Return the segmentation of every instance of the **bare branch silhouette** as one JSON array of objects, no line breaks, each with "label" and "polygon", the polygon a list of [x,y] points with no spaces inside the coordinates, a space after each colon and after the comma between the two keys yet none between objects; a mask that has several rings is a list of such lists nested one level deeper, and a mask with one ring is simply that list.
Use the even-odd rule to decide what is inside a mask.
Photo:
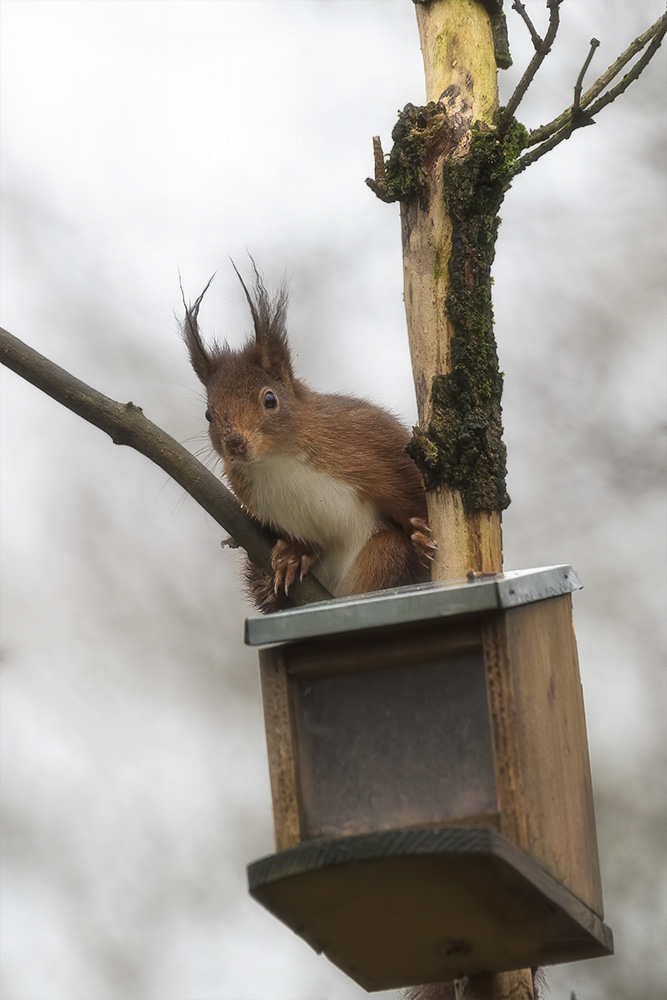
[{"label": "bare branch silhouette", "polygon": [[[664,32],[667,15],[663,15],[645,32],[636,38],[626,50],[614,61],[581,98],[580,107],[585,110],[612,81],[629,61],[639,52],[662,30],[660,37],[657,41],[654,51],[658,48]],[[532,146],[542,142],[549,138],[570,122],[572,110],[572,105],[549,123],[530,132],[527,145]]]},{"label": "bare branch silhouette", "polygon": [[525,5],[519,0],[514,0],[512,6],[520,15],[526,24],[530,34],[536,52],[542,44],[542,40],[526,10]]},{"label": "bare branch silhouette", "polygon": [[[591,40],[591,49],[578,78],[575,88],[573,104],[552,122],[529,133],[527,146],[537,146],[518,159],[515,173],[519,173],[563,141],[567,140],[576,129],[594,123],[594,116],[619,96],[640,76],[659,48],[667,30],[667,13],[661,16],[651,27],[634,41],[597,80],[585,94],[581,96],[583,77],[598,43],[596,39]],[[634,56],[649,44],[645,52],[617,85],[595,100]]]},{"label": "bare branch silhouette", "polygon": [[[533,27],[531,31],[531,37],[536,48],[536,52],[514,91],[501,115],[501,132],[505,131],[509,125],[522,99],[544,60],[550,51],[558,31],[560,14],[559,9],[562,0],[547,0],[547,6],[549,10],[549,25],[545,36],[542,40]],[[524,20],[528,17],[526,13]],[[539,45],[535,43],[539,40]]]},{"label": "bare branch silhouette", "polygon": [[594,55],[595,49],[601,44],[597,38],[592,38],[590,44],[590,50],[577,79],[574,89],[573,116],[577,112],[582,112],[581,105],[581,94],[583,86],[583,81],[587,70]]}]

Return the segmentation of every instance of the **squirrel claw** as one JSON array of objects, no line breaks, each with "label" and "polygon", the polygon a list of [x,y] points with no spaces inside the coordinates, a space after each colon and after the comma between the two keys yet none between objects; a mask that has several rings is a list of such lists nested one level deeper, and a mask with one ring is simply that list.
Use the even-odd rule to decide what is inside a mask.
[{"label": "squirrel claw", "polygon": [[274,546],[271,558],[271,563],[274,570],[274,592],[277,596],[282,588],[287,596],[289,589],[298,577],[302,581],[312,565],[319,557],[320,553],[318,547],[312,544],[294,540],[286,541],[280,538]]},{"label": "squirrel claw", "polygon": [[410,536],[414,547],[421,556],[424,556],[430,560],[434,559],[434,552],[437,548],[437,542],[433,539],[421,532],[415,532]]},{"label": "squirrel claw", "polygon": [[411,518],[410,523],[416,530],[410,535],[411,541],[418,555],[423,566],[428,569],[430,563],[433,561],[437,544],[436,540],[431,537],[431,529],[424,519],[420,518]]},{"label": "squirrel claw", "polygon": [[430,535],[431,531],[430,527],[424,519],[415,517],[416,518],[410,518],[410,524],[420,532]]},{"label": "squirrel claw", "polygon": [[239,548],[239,544],[232,536],[228,536],[219,543],[222,548],[227,548],[234,549]]},{"label": "squirrel claw", "polygon": [[437,542],[433,539],[426,536],[420,532],[415,532],[411,535],[411,539],[416,546],[426,548],[426,549],[433,550],[437,548]]}]

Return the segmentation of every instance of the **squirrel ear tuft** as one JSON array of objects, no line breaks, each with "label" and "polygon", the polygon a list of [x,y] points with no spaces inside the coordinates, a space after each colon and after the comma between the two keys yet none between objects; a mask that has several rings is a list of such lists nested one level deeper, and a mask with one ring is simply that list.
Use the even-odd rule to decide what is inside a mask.
[{"label": "squirrel ear tuft", "polygon": [[210,279],[202,292],[193,304],[187,305],[181,282],[181,292],[185,309],[185,315],[182,327],[182,332],[189,354],[192,366],[196,374],[203,384],[207,385],[216,366],[216,359],[214,354],[207,350],[201,338],[198,325],[198,313],[203,298],[215,276],[214,274]]},{"label": "squirrel ear tuft", "polygon": [[247,287],[233,260],[230,260],[244,291],[251,313],[255,330],[255,341],[260,353],[262,367],[286,381],[292,381],[294,377],[292,369],[291,358],[286,329],[286,317],[288,297],[284,284],[273,299],[269,295],[253,258],[249,255],[253,267],[255,280],[252,292]]}]

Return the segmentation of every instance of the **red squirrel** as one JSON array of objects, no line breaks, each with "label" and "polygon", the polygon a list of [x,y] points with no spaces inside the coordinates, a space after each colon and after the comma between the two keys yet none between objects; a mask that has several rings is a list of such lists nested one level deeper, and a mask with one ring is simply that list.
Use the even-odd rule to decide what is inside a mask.
[{"label": "red squirrel", "polygon": [[286,606],[290,585],[310,571],[336,598],[429,580],[429,566],[436,544],[427,525],[425,496],[419,471],[404,450],[410,434],[391,413],[363,399],[315,392],[295,376],[286,331],[287,294],[284,287],[271,299],[256,266],[253,291],[249,290],[233,264],[247,298],[254,326],[254,337],[237,351],[225,344],[206,346],[199,332],[198,313],[208,287],[186,311],[183,331],[193,369],[206,388],[210,440],[222,461],[231,488],[249,513],[278,536],[272,554],[273,579],[251,565],[247,573],[251,593],[259,610],[270,611]]}]

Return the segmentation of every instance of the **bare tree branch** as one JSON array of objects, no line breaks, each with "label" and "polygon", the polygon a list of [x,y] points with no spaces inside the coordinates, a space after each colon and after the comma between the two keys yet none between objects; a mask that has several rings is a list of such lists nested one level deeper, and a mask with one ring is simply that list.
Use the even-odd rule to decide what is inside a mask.
[{"label": "bare tree branch", "polygon": [[[585,110],[611,82],[629,61],[653,39],[657,43],[651,53],[651,57],[659,46],[667,26],[667,14],[664,14],[645,32],[633,41],[629,47],[614,61],[581,98],[580,107]],[[571,122],[573,107],[572,105],[551,122],[530,132],[527,146],[533,146],[546,140],[566,126]]]},{"label": "bare tree branch", "polygon": [[520,15],[526,24],[530,34],[535,50],[538,51],[542,44],[542,38],[536,30],[530,17],[528,14],[524,4],[519,0],[514,0],[512,6]]},{"label": "bare tree branch", "polygon": [[[657,51],[667,31],[667,14],[664,14],[647,32],[634,42],[598,80],[580,100],[577,107],[575,90],[575,103],[557,119],[530,135],[528,145],[534,144],[534,136],[538,132],[549,137],[536,148],[520,157],[517,163],[515,175],[521,172],[560,143],[568,139],[576,129],[593,122],[593,116],[623,93],[641,74]],[[641,57],[619,83],[595,102],[591,102],[638,50],[645,45],[648,38],[653,40]],[[590,53],[581,74],[581,79],[590,59]]]},{"label": "bare tree branch", "polygon": [[[122,404],[100,393],[50,361],[3,329],[0,329],[0,361],[9,368],[63,405],[108,434],[116,445],[129,445],[159,466],[186,490],[246,551],[253,562],[272,574],[270,556],[275,539],[248,516],[230,491],[182,445],[144,416],[141,408],[130,402]],[[303,582],[290,588],[290,600],[299,605],[330,599],[330,595],[314,577],[308,576]]]},{"label": "bare tree branch", "polygon": [[581,111],[581,95],[583,84],[583,79],[593,57],[595,50],[601,44],[597,38],[592,38],[590,44],[590,50],[578,77],[574,88],[573,117],[576,113]]},{"label": "bare tree branch", "polygon": [[658,50],[667,31],[667,14],[663,14],[652,41],[646,51],[619,83],[590,106],[589,113],[593,116],[623,93],[641,74]]},{"label": "bare tree branch", "polygon": [[[562,0],[547,0],[547,6],[549,10],[549,27],[543,40],[532,26],[531,34],[534,44],[539,39],[535,54],[501,114],[500,125],[501,132],[505,131],[512,119],[523,97],[552,46],[558,30],[560,17],[559,8]],[[526,12],[524,20],[529,19]]]}]

